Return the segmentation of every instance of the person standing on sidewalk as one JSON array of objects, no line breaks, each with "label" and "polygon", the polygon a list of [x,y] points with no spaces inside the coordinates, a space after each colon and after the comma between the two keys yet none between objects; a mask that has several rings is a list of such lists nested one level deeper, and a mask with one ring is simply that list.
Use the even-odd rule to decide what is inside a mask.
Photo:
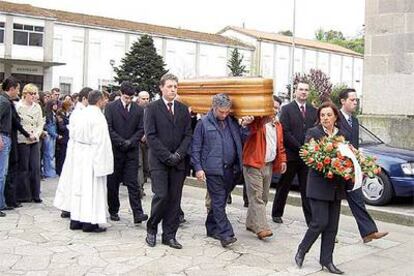
[{"label": "person standing on sidewalk", "polygon": [[[145,133],[140,140],[139,151],[139,164],[138,177],[138,181],[140,192],[140,196],[141,198],[145,196],[144,185],[147,181],[147,179],[149,176],[148,153],[148,146],[146,142],[146,138]],[[146,91],[140,91],[138,94],[137,104],[143,108],[144,109],[144,113],[145,115],[145,110],[148,105],[150,101],[150,96],[148,92]]]},{"label": "person standing on sidewalk", "polygon": [[269,191],[273,172],[281,173],[285,173],[286,169],[286,155],[283,143],[283,132],[282,125],[278,121],[276,116],[280,108],[281,100],[274,95],[273,103],[275,115],[271,116],[261,117],[256,117],[252,123],[248,125],[249,133],[243,148],[243,172],[246,183],[246,189],[249,203],[246,220],[246,229],[256,234],[259,239],[264,239],[273,235],[267,222],[266,215],[266,205],[268,201]]},{"label": "person standing on sidewalk", "polygon": [[283,223],[282,219],[287,198],[293,178],[297,175],[299,180],[299,186],[301,195],[302,207],[306,222],[309,225],[311,218],[311,210],[306,195],[306,191],[307,175],[308,169],[305,163],[301,159],[299,155],[299,150],[304,143],[306,130],[314,126],[316,119],[316,109],[310,104],[306,102],[309,94],[309,83],[299,82],[295,88],[295,100],[288,104],[282,107],[280,120],[283,127],[283,136],[287,157],[287,170],[282,176],[276,187],[276,191],[273,203],[272,212],[272,218],[275,223]]},{"label": "person standing on sidewalk", "polygon": [[183,185],[185,178],[185,157],[191,142],[191,118],[186,105],[176,100],[178,84],[178,79],[174,74],[167,73],[161,77],[160,84],[161,98],[149,104],[145,113],[145,132],[149,149],[149,163],[151,174],[151,184],[154,195],[152,199],[151,208],[151,216],[147,223],[147,232],[146,243],[151,247],[156,246],[156,237],[158,228],[158,224],[162,221],[163,234],[162,235],[162,243],[176,249],[181,249],[182,245],[177,241],[176,236],[179,225],[179,219],[180,207]]},{"label": "person standing on sidewalk", "polygon": [[[378,232],[378,229],[374,221],[367,210],[363,199],[362,188],[352,190],[352,185],[347,187],[346,198],[352,213],[357,223],[359,231],[364,243],[370,242],[374,239],[380,239],[388,234],[388,232]],[[341,103],[339,126],[341,130],[345,135],[346,140],[349,141],[357,150],[359,147],[359,120],[351,114],[357,109],[357,95],[354,89],[347,88],[340,92],[339,97]]]},{"label": "person standing on sidewalk", "polygon": [[238,124],[228,116],[232,105],[230,98],[225,94],[218,94],[213,96],[212,105],[212,109],[197,124],[194,132],[191,149],[191,161],[195,170],[198,181],[206,181],[207,189],[211,202],[207,217],[205,224],[208,237],[220,240],[222,246],[226,247],[237,241],[231,224],[225,212],[227,197],[234,187],[234,183],[235,172],[241,172],[242,168],[242,146],[240,128]]},{"label": "person standing on sidewalk", "polygon": [[107,105],[105,109],[105,115],[108,123],[109,131],[111,137],[114,160],[114,170],[113,174],[109,175],[107,183],[108,189],[108,209],[111,221],[119,221],[120,218],[118,214],[120,206],[119,195],[119,190],[121,181],[127,187],[130,206],[132,210],[134,223],[139,224],[148,219],[148,215],[144,213],[139,193],[138,178],[139,152],[140,141],[144,134],[144,129],[143,122],[144,112],[142,108],[132,101],[135,91],[134,86],[129,81],[124,81],[121,85],[120,90],[122,94],[121,98]]},{"label": "person standing on sidewalk", "polygon": [[[6,207],[4,193],[5,183],[8,171],[9,157],[11,146],[12,122],[12,104],[11,100],[17,96],[19,91],[20,86],[18,81],[14,77],[10,77],[3,81],[2,86],[3,91],[0,95],[0,209],[4,209]],[[0,211],[0,217],[6,216],[5,212]]]}]

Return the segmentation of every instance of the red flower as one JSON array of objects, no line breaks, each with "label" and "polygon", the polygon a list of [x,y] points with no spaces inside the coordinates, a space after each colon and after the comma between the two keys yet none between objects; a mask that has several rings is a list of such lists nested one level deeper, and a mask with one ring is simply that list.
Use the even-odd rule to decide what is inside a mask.
[{"label": "red flower", "polygon": [[326,173],[327,178],[332,179],[334,175],[330,170],[327,174]]},{"label": "red flower", "polygon": [[319,151],[320,149],[319,145],[315,145],[314,147],[314,151]]},{"label": "red flower", "polygon": [[313,164],[314,160],[313,158],[309,158],[308,157],[307,162],[311,164],[312,162]]},{"label": "red flower", "polygon": [[323,167],[323,163],[322,162],[318,162],[317,164],[317,168],[320,172],[321,171]]},{"label": "red flower", "polygon": [[302,154],[306,156],[306,155],[310,154],[309,153],[306,149],[302,151]]},{"label": "red flower", "polygon": [[325,157],[325,158],[323,162],[324,164],[329,165],[331,161],[330,157]]}]

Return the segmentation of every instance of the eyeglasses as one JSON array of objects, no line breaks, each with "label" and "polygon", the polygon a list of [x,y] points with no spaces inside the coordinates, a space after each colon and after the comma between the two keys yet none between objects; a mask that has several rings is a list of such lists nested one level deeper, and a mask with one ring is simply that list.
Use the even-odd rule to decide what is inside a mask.
[{"label": "eyeglasses", "polygon": [[28,92],[29,95],[34,96],[38,94],[35,92]]}]

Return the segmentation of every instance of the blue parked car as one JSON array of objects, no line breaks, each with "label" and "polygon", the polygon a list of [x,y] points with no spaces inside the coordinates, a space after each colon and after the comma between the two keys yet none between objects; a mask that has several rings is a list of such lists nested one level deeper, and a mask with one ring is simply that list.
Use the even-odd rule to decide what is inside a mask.
[{"label": "blue parked car", "polygon": [[372,205],[384,205],[390,202],[394,196],[409,197],[414,196],[414,151],[388,146],[366,128],[360,125],[360,150],[366,155],[375,156],[378,158],[377,162],[383,171],[380,174],[373,178],[364,178],[362,189],[364,197],[366,203]]}]

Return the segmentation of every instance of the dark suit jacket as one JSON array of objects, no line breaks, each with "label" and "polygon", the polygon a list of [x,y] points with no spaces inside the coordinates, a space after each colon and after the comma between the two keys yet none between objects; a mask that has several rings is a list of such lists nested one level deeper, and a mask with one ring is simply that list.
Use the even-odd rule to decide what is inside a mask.
[{"label": "dark suit jacket", "polygon": [[[319,172],[311,168],[308,173],[306,193],[306,197],[310,198],[327,201],[332,201],[346,198],[345,197],[345,180],[338,176],[334,176],[334,178],[330,179],[326,178]],[[309,129],[306,134],[306,143],[312,138],[318,140],[325,136],[327,136],[323,129],[321,125],[319,125]],[[344,135],[340,129],[337,135]]]},{"label": "dark suit jacket", "polygon": [[351,143],[354,147],[358,149],[359,147],[359,123],[358,119],[353,116],[351,117],[352,119],[352,128],[346,120],[342,112],[339,112],[340,114],[339,118],[340,120],[338,124],[341,131],[345,137],[345,139]]},{"label": "dark suit jacket", "polygon": [[120,99],[108,104],[105,110],[105,116],[107,120],[111,139],[113,148],[120,150],[121,146],[125,140],[131,140],[131,149],[135,149],[138,150],[140,140],[144,134],[143,119],[144,113],[143,108],[139,106],[133,102],[130,103],[131,106],[129,112],[126,112]]},{"label": "dark suit jacket", "polygon": [[174,117],[169,113],[167,107],[161,98],[160,99],[149,104],[145,112],[145,120],[144,124],[147,141],[149,148],[149,164],[151,170],[158,169],[166,169],[165,161],[169,158],[170,154],[177,152],[182,156],[182,161],[175,167],[181,170],[185,169],[184,157],[188,151],[189,146],[191,142],[192,131],[191,128],[191,118],[187,106],[177,101],[174,102]]},{"label": "dark suit jacket", "polygon": [[282,123],[284,136],[283,139],[288,161],[296,161],[300,160],[299,153],[300,147],[304,144],[306,131],[315,125],[317,110],[311,105],[307,103],[305,109],[306,115],[304,119],[298,105],[296,101],[292,101],[292,102],[282,107],[280,121]]}]

